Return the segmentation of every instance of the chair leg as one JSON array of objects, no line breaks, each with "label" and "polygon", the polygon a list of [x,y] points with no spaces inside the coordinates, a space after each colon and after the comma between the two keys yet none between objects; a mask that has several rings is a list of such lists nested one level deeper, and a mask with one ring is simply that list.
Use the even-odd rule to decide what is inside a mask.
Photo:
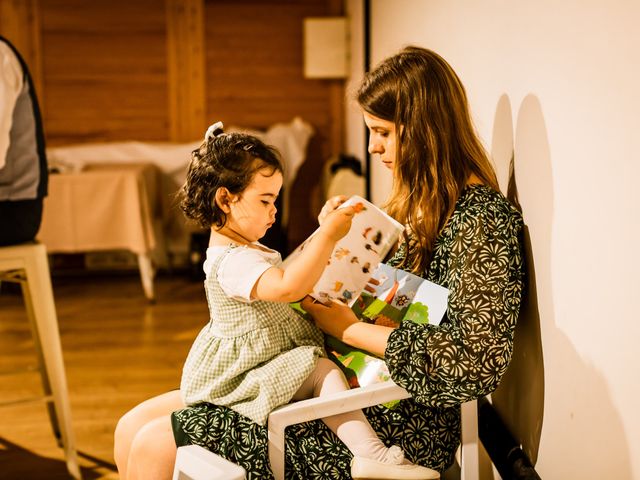
[{"label": "chair leg", "polygon": [[53,397],[50,383],[42,348],[42,344],[36,322],[35,315],[33,308],[33,301],[27,280],[26,279],[20,281],[29,324],[34,342],[38,360],[39,371],[41,376],[42,385],[44,394],[47,399],[46,403],[53,433],[56,438],[59,447],[63,447],[60,426],[53,401]]},{"label": "chair leg", "polygon": [[479,442],[478,431],[477,408],[477,399],[463,403],[461,406],[461,435],[462,439],[461,448],[461,480],[479,480]]},{"label": "chair leg", "polygon": [[282,436],[274,432],[276,431],[269,430],[268,447],[269,460],[273,475],[275,480],[284,480],[285,476],[285,448],[284,429],[282,432]]},{"label": "chair leg", "polygon": [[28,301],[38,335],[45,367],[47,380],[51,390],[55,411],[55,422],[59,427],[68,471],[74,479],[81,479],[80,471],[75,444],[75,435],[72,427],[70,406],[58,326],[46,250],[44,245],[37,245],[37,254],[28,258],[25,267],[28,285],[24,288],[28,289]]},{"label": "chair leg", "polygon": [[154,286],[153,282],[154,280],[154,269],[153,264],[149,255],[147,254],[138,254],[138,262],[141,279],[146,298],[153,303],[155,301]]}]

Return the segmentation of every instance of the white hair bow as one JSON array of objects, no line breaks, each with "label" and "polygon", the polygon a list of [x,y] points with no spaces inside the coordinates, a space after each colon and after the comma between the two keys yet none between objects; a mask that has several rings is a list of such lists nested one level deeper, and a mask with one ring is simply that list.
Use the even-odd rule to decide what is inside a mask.
[{"label": "white hair bow", "polygon": [[209,126],[205,134],[205,142],[207,142],[212,138],[222,133],[223,133],[223,122],[219,121]]}]

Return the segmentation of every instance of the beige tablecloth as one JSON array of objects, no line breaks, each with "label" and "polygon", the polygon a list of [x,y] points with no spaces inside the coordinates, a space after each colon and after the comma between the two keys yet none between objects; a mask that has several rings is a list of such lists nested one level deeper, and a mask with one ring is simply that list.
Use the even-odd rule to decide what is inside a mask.
[{"label": "beige tablecloth", "polygon": [[91,165],[79,173],[51,174],[49,181],[49,196],[45,199],[43,218],[38,237],[47,247],[48,252],[77,252],[124,249],[129,250],[137,254],[147,255],[155,249],[157,241],[154,232],[154,219],[160,215],[158,197],[158,170],[153,164],[110,164],[106,165]]}]

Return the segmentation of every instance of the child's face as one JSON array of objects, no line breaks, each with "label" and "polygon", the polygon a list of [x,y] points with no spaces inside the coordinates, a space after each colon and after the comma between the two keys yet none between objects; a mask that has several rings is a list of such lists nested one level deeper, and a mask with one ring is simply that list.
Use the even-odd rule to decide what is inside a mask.
[{"label": "child's face", "polygon": [[276,209],[275,202],[282,186],[283,180],[282,174],[265,168],[257,171],[248,187],[229,205],[231,210],[228,216],[228,226],[243,236],[246,240],[253,242],[262,238],[275,221]]}]

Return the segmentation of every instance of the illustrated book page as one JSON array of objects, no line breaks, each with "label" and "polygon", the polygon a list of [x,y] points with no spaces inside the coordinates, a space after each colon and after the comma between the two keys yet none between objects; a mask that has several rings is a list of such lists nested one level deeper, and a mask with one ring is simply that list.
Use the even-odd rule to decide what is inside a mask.
[{"label": "illustrated book page", "polygon": [[[347,235],[337,242],[327,266],[310,295],[321,302],[336,300],[352,306],[366,285],[372,274],[390,250],[397,242],[404,227],[373,204],[358,196],[351,196],[341,207],[353,206],[356,212],[353,218],[351,227]],[[317,230],[310,237],[287,257],[283,263],[284,268],[301,253],[309,241],[313,238]]]},{"label": "illustrated book page", "polygon": [[[359,319],[364,322],[396,328],[404,321],[411,321],[415,323],[438,325],[444,316],[447,308],[448,289],[410,273],[382,263],[372,276],[380,282],[378,286],[370,285],[375,288],[375,294],[364,291],[356,300],[351,308]],[[332,337],[327,337],[327,351],[339,361],[351,386],[365,386],[390,379],[389,373],[384,360],[364,351],[345,344]]]}]

